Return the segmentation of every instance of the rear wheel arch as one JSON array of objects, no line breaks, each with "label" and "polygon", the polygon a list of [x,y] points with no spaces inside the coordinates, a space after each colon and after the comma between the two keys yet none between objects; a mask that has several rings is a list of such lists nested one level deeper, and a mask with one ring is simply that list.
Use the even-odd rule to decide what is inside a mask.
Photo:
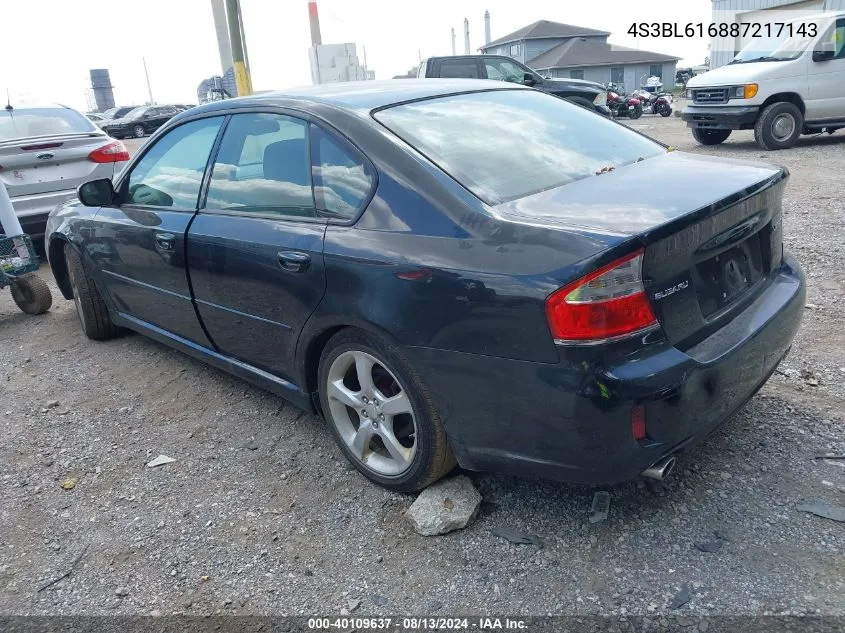
[{"label": "rear wheel arch", "polygon": [[74,299],[66,263],[65,258],[65,248],[74,248],[65,236],[60,234],[56,234],[51,237],[49,245],[49,260],[54,277],[63,297],[68,300]]},{"label": "rear wheel arch", "polygon": [[384,329],[370,322],[359,319],[352,319],[338,318],[336,319],[323,319],[311,326],[306,325],[306,329],[300,339],[298,346],[298,350],[300,373],[300,380],[305,392],[309,395],[317,413],[322,414],[318,394],[318,375],[320,359],[327,344],[335,335],[344,330],[357,330],[369,333],[385,340],[400,348],[399,343]]}]

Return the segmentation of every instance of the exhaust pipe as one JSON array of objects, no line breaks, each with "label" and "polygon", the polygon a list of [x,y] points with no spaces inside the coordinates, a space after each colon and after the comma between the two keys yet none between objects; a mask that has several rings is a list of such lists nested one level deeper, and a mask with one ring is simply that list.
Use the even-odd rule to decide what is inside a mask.
[{"label": "exhaust pipe", "polygon": [[664,480],[669,476],[673,469],[677,459],[673,456],[669,456],[660,460],[641,473],[645,477],[657,480]]}]

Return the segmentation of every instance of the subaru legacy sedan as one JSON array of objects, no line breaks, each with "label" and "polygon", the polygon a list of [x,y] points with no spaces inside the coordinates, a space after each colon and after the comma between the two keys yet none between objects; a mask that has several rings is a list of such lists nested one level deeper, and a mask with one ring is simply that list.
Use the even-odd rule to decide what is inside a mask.
[{"label": "subaru legacy sedan", "polygon": [[406,492],[427,486],[459,464],[466,469],[496,471],[594,484],[668,474],[676,456],[710,434],[760,389],[789,349],[804,310],[805,282],[797,262],[783,251],[781,198],[788,174],[778,167],[683,154],[556,97],[529,88],[477,80],[412,80],[333,85],[205,104],[176,116],[147,143],[114,183],[104,178],[81,186],[77,200],[52,212],[48,229],[50,263],[64,297],[75,302],[83,330],[92,339],[109,339],[124,329],[134,330],[244,378],[322,416],[343,452],[360,472],[381,485]]}]

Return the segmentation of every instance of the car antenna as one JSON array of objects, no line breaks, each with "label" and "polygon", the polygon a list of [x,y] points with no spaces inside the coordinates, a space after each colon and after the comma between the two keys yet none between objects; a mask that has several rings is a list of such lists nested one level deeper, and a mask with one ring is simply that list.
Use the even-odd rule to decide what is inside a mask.
[{"label": "car antenna", "polygon": [[7,105],[5,106],[5,110],[10,111],[14,109],[10,101],[10,93],[8,87],[7,90]]}]

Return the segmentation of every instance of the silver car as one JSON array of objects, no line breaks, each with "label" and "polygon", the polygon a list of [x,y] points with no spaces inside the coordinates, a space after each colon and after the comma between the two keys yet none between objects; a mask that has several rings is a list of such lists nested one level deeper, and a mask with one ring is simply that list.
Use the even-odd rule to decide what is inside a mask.
[{"label": "silver car", "polygon": [[129,153],[123,143],[110,137],[81,113],[71,108],[56,105],[44,107],[6,107],[0,110],[0,180],[5,184],[24,232],[35,238],[43,236],[49,212],[59,204],[76,196],[76,187],[90,180],[100,178],[112,178],[122,170],[129,158]]}]

